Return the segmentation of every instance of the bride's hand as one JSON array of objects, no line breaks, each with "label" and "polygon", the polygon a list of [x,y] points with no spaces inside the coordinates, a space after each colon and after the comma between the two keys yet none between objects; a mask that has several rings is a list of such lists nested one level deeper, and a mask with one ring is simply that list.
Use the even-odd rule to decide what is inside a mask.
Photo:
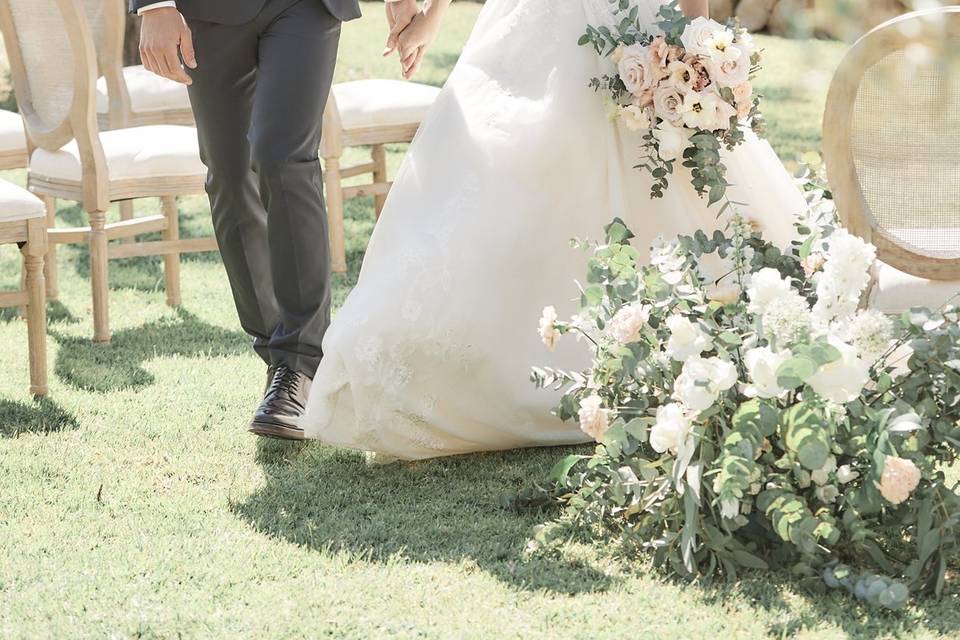
[{"label": "bride's hand", "polygon": [[423,56],[428,48],[434,41],[439,33],[443,13],[450,0],[436,0],[425,3],[424,8],[399,35],[399,46],[402,69],[404,78],[409,80],[419,69]]}]

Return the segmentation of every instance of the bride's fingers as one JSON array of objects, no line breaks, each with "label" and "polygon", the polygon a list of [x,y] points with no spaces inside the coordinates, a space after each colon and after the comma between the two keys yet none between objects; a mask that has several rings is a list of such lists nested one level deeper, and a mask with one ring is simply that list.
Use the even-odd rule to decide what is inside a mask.
[{"label": "bride's fingers", "polygon": [[403,52],[401,60],[404,76],[408,78],[411,71],[421,50],[420,46]]}]

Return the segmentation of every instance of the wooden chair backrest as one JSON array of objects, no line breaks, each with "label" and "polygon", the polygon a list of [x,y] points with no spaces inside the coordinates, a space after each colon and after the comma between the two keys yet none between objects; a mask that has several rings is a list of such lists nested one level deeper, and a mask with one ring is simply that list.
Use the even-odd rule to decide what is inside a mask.
[{"label": "wooden chair backrest", "polygon": [[897,269],[921,277],[944,280],[960,279],[960,7],[952,6],[907,14],[882,24],[864,36],[848,51],[835,75],[828,95],[823,128],[824,159],[838,211],[846,228],[876,245],[879,258]]},{"label": "wooden chair backrest", "polygon": [[82,0],[0,0],[0,25],[11,68],[11,73],[20,111],[24,118],[30,146],[55,151],[73,139],[77,141],[82,166],[84,206],[89,210],[105,210],[108,206],[107,167],[100,141],[96,120],[96,97],[97,59],[93,36]]}]

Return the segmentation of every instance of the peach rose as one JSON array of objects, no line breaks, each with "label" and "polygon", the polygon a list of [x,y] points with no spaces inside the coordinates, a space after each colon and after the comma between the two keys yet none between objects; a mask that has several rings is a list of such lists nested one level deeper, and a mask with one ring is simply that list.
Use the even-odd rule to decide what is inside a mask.
[{"label": "peach rose", "polygon": [[921,477],[921,472],[911,460],[891,456],[887,456],[884,463],[884,467],[879,486],[882,496],[892,504],[898,505],[906,501],[919,484]]},{"label": "peach rose", "polygon": [[578,418],[581,430],[595,440],[600,441],[609,427],[608,415],[606,410],[602,408],[602,398],[597,395],[593,395],[581,400]]},{"label": "peach rose", "polygon": [[619,74],[628,92],[636,96],[640,96],[646,91],[652,88],[660,80],[660,72],[654,65],[649,54],[649,49],[641,45],[631,45],[623,48],[621,57],[617,65]]}]

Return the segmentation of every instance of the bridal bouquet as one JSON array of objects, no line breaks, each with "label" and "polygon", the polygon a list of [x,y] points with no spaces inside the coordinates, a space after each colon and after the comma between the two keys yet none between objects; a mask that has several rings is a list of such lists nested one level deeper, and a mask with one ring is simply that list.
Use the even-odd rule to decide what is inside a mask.
[{"label": "bridal bouquet", "polygon": [[645,156],[639,166],[653,175],[652,197],[662,197],[677,161],[691,170],[693,185],[699,195],[708,194],[710,205],[722,200],[728,185],[720,155],[721,148],[733,149],[744,141],[744,128],[749,127],[761,134],[763,127],[759,97],[754,95],[751,80],[760,67],[760,55],[747,31],[733,23],[726,25],[701,17],[692,20],[683,15],[675,1],[660,7],[659,34],[645,33],[639,24],[637,6],[630,8],[628,0],[611,0],[621,21],[613,26],[588,26],[579,43],[592,46],[600,56],[611,59],[616,72],[591,79],[590,86],[603,93],[615,108],[615,115],[628,129],[643,132]]},{"label": "bridal bouquet", "polygon": [[938,312],[917,309],[896,318],[858,307],[869,281],[876,250],[822,217],[799,225],[803,240],[783,253],[738,217],[726,233],[697,234],[654,246],[651,265],[642,265],[628,229],[618,220],[606,227],[606,243],[593,248],[578,316],[564,322],[548,307],[540,323],[540,336],[551,350],[562,335],[575,335],[592,346],[592,367],[579,373],[537,367],[531,376],[537,385],[565,390],[556,413],[564,420],[574,419],[599,444],[592,455],[569,455],[554,468],[551,486],[520,494],[520,501],[556,500],[567,506],[578,521],[604,525],[630,547],[650,553],[655,562],[688,576],[717,573],[735,576],[739,568],[785,567],[811,586],[845,588],[866,601],[890,608],[903,607],[911,590],[943,591],[948,557],[957,551],[960,500],[943,473],[960,452],[960,310],[952,306]]}]

